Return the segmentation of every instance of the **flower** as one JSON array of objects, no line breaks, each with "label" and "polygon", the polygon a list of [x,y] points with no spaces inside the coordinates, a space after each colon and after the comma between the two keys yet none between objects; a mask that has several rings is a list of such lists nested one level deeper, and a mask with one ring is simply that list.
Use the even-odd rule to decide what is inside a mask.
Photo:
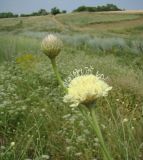
[{"label": "flower", "polygon": [[46,159],[46,160],[50,159],[50,156],[48,155],[42,155],[42,159]]},{"label": "flower", "polygon": [[11,142],[10,145],[11,147],[15,146],[15,142]]},{"label": "flower", "polygon": [[61,40],[57,37],[51,34],[50,34],[44,38],[41,44],[41,48],[43,52],[44,53],[50,58],[55,58],[60,52],[62,48],[63,44]]},{"label": "flower", "polygon": [[70,107],[78,106],[80,104],[84,104],[86,105],[92,103],[99,97],[103,97],[108,95],[108,91],[109,91],[113,88],[104,82],[103,77],[98,75],[94,75],[90,73],[91,74],[81,75],[80,75],[71,80],[67,88],[68,92],[64,97],[64,102],[69,103],[71,103]]},{"label": "flower", "polygon": [[39,61],[39,57],[36,56],[32,54],[28,53],[23,55],[22,55],[16,58],[16,62],[20,67],[21,69],[31,71],[33,70],[33,72],[35,68],[36,70],[36,67]]},{"label": "flower", "polygon": [[129,119],[125,118],[123,119],[123,123],[125,123],[129,121],[127,120]]}]

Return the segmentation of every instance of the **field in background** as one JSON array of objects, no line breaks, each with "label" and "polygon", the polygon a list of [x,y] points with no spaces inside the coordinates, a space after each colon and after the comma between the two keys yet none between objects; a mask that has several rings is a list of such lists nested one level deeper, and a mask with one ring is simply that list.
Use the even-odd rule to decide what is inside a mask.
[{"label": "field in background", "polygon": [[95,75],[97,71],[108,77],[107,81],[113,88],[108,97],[97,100],[97,106],[96,110],[105,141],[115,160],[143,160],[143,101],[143,12],[129,12],[114,12],[92,13],[76,13],[62,14],[54,16],[50,15],[46,16],[19,18],[14,18],[0,19],[0,155],[2,160],[24,160],[28,159],[37,160],[49,159],[54,160],[102,160],[100,152],[98,140],[92,130],[78,110],[71,110],[69,106],[62,101],[63,93],[58,85],[52,70],[51,65],[47,57],[41,52],[40,45],[41,41],[47,34],[52,33],[61,38],[64,44],[64,48],[58,58],[58,62],[63,79],[66,79],[70,73],[76,68],[78,69],[86,67],[93,66]]}]

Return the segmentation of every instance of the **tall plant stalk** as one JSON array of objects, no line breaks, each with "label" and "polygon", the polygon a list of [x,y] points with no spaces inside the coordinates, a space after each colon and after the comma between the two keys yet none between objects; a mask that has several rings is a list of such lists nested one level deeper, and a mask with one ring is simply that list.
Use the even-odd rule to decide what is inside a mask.
[{"label": "tall plant stalk", "polygon": [[102,153],[105,160],[113,160],[106,146],[103,138],[102,133],[100,129],[100,127],[97,120],[95,112],[95,108],[94,107],[90,107],[90,113],[92,122],[89,124],[92,124],[92,127],[96,135],[99,140],[99,141],[101,148]]},{"label": "tall plant stalk", "polygon": [[67,90],[64,85],[63,83],[63,79],[62,81],[60,74],[58,70],[58,67],[57,67],[55,58],[52,58],[51,60],[50,58],[52,66],[57,79],[59,84],[66,93],[67,91]]},{"label": "tall plant stalk", "polygon": [[84,106],[89,109],[90,113],[90,114],[91,115],[87,114],[87,110],[85,111],[86,110],[82,107],[85,105],[81,105],[81,107],[79,107],[79,108],[83,115],[86,119],[90,125],[98,139],[100,144],[101,150],[103,157],[104,160],[113,160],[113,159],[110,154],[105,144],[102,134],[100,127],[98,123],[98,121],[96,117],[95,111],[95,107],[89,105],[87,106],[88,105]]}]

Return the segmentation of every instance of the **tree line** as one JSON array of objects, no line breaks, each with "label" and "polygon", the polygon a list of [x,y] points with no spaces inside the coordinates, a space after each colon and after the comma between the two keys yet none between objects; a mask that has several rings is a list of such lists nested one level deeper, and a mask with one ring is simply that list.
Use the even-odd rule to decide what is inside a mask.
[{"label": "tree line", "polygon": [[[49,12],[44,9],[40,9],[39,11],[28,14],[20,14],[20,15],[12,13],[13,12],[4,12],[0,13],[0,18],[7,18],[18,17],[18,16],[22,17],[37,16],[42,16],[50,14],[54,15],[63,13],[67,13],[67,11],[65,10],[60,11],[60,9],[56,7],[52,8],[50,12]],[[74,10],[72,11],[75,12],[85,12],[83,11],[92,12],[107,11],[118,11],[122,9],[119,9],[116,5],[112,4],[106,4],[108,5],[104,5],[95,7],[81,6]]]},{"label": "tree line", "polygon": [[51,9],[51,12],[46,11],[45,9],[40,9],[38,12],[34,12],[30,14],[22,14],[19,16],[23,17],[34,16],[42,16],[50,14],[54,15],[68,12],[65,10],[60,11],[60,9],[56,7],[55,7]]},{"label": "tree line", "polygon": [[4,13],[0,13],[0,18],[7,18],[18,17],[18,14],[14,14],[11,12],[2,12]]},{"label": "tree line", "polygon": [[42,16],[50,14],[54,15],[62,13],[66,13],[68,11],[64,10],[60,11],[60,9],[56,7],[52,8],[50,12],[49,12],[44,9],[40,9],[39,11],[28,14],[23,14],[17,15],[19,14],[14,14],[11,12],[4,12],[0,13],[0,18],[9,18],[18,17],[22,17],[37,16]]},{"label": "tree line", "polygon": [[108,11],[119,11],[122,9],[119,9],[116,5],[112,4],[107,4],[105,5],[94,7],[81,6],[74,10],[74,12],[81,12],[85,11],[89,12],[93,12]]}]

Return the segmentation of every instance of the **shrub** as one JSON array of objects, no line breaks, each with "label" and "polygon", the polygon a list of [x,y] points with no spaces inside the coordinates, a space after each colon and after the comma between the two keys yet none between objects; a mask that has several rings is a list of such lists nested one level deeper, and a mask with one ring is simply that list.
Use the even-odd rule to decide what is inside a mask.
[{"label": "shrub", "polygon": [[106,5],[94,7],[82,6],[81,6],[74,10],[74,12],[80,12],[85,11],[92,12],[105,11],[118,11],[122,9],[119,9],[116,5],[112,4],[108,4]]},{"label": "shrub", "polygon": [[18,17],[18,15],[16,14],[11,13],[13,12],[3,12],[1,13],[0,14],[0,18],[9,18]]},{"label": "shrub", "polygon": [[51,14],[54,15],[55,15],[60,13],[60,10],[56,7],[55,7],[51,9]]}]

